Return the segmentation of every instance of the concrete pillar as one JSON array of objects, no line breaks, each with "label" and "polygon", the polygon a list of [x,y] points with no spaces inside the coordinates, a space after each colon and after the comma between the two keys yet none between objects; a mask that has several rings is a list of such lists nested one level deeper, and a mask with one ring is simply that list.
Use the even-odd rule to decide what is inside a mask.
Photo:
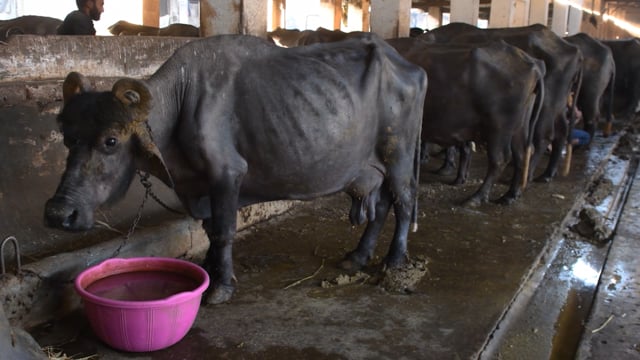
[{"label": "concrete pillar", "polygon": [[270,13],[270,18],[269,16],[270,21],[267,25],[269,31],[274,30],[279,27],[284,27],[284,16],[286,5],[286,0],[271,0]]},{"label": "concrete pillar", "polygon": [[409,37],[411,0],[399,0],[395,1],[375,0],[371,0],[371,31],[384,38]]},{"label": "concrete pillar", "polygon": [[461,22],[477,26],[478,17],[479,13],[479,0],[450,0],[451,11],[450,18],[450,22]]},{"label": "concrete pillar", "polygon": [[249,34],[262,37],[266,37],[267,25],[267,0],[201,0],[200,5],[200,36],[209,36],[223,34]]},{"label": "concrete pillar", "polygon": [[[581,30],[582,19],[583,13],[581,9],[571,6],[569,10],[567,31],[569,36],[579,33]],[[576,5],[583,6],[583,1],[581,0],[574,0]]]},{"label": "concrete pillar", "polygon": [[319,15],[320,19],[320,26],[330,30],[341,29],[341,19],[342,13],[341,0],[320,0],[320,11]]},{"label": "concrete pillar", "polygon": [[568,15],[568,10],[569,6],[563,3],[557,2],[559,1],[554,1],[553,6],[553,15],[552,19],[551,30],[557,35],[561,37],[566,36]]},{"label": "concrete pillar", "polygon": [[371,31],[371,10],[370,12],[371,4],[371,0],[363,0],[361,1],[362,5],[362,9],[363,13],[362,19],[363,19],[362,27],[362,31]]},{"label": "concrete pillar", "polygon": [[347,25],[345,30],[349,32],[352,31],[363,31],[364,12],[362,6],[362,2],[352,0],[348,2],[347,15]]},{"label": "concrete pillar", "polygon": [[489,23],[488,28],[497,28],[508,27],[509,25],[514,0],[492,0],[490,10]]},{"label": "concrete pillar", "polygon": [[143,20],[143,25],[157,27],[159,27],[160,9],[159,0],[143,0],[143,12],[142,10],[143,17],[142,22]]},{"label": "concrete pillar", "polygon": [[513,10],[511,14],[509,25],[511,27],[516,27],[529,25],[530,0],[514,0],[514,5]]},{"label": "concrete pillar", "polygon": [[343,13],[342,0],[333,0],[334,2],[333,26],[334,29],[340,30],[342,27],[342,21]]},{"label": "concrete pillar", "polygon": [[546,26],[548,25],[549,1],[551,0],[530,0],[529,24],[542,24]]},{"label": "concrete pillar", "polygon": [[441,24],[442,15],[441,12],[441,8],[437,6],[431,6],[433,7],[428,7],[428,10],[427,27],[430,31],[431,30],[440,26]]},{"label": "concrete pillar", "polygon": [[492,0],[490,12],[489,28],[513,27],[524,26],[529,25],[530,0]]}]

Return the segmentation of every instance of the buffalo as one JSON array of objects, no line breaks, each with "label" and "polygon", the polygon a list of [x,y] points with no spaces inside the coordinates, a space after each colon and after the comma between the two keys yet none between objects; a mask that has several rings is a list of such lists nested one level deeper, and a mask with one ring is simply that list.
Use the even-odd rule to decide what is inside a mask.
[{"label": "buffalo", "polygon": [[174,189],[183,205],[194,218],[201,219],[210,243],[203,266],[211,274],[212,285],[204,300],[210,304],[228,301],[235,290],[232,249],[236,228],[236,212],[240,207],[261,202],[292,199],[307,200],[343,191],[350,195],[352,202],[349,218],[353,224],[368,223],[356,249],[347,254],[341,265],[351,269],[362,267],[372,258],[375,246],[390,209],[394,208],[396,227],[385,261],[387,267],[400,267],[406,262],[408,233],[412,222],[416,224],[420,158],[420,133],[427,78],[423,69],[408,62],[386,43],[373,34],[363,34],[344,41],[290,49],[278,47],[263,39],[246,35],[221,35],[193,41],[180,48],[147,80],[125,78],[117,81],[110,91],[98,92],[88,89],[82,75],[70,72],[63,85],[64,105],[58,117],[68,154],[66,168],[54,196],[45,203],[45,223],[49,226],[73,231],[93,228],[95,210],[121,197],[127,190],[137,170],[149,172]]}]

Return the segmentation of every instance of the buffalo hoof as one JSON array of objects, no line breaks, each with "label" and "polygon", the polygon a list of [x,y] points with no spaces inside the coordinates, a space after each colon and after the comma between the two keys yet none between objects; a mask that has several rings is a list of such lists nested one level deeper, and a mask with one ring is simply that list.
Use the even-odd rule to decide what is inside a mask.
[{"label": "buffalo hoof", "polygon": [[538,177],[534,180],[534,181],[538,183],[547,183],[551,182],[552,178],[551,176],[546,175],[542,175]]},{"label": "buffalo hoof", "polygon": [[456,179],[450,184],[456,186],[465,184],[466,183],[466,179],[460,177],[456,177]]},{"label": "buffalo hoof", "polygon": [[445,165],[435,171],[436,174],[442,176],[447,176],[452,175],[455,171],[455,166],[447,166]]},{"label": "buffalo hoof", "polygon": [[485,200],[484,201],[481,197],[477,196],[473,196],[463,202],[462,205],[462,206],[467,207],[478,207],[484,203],[489,201]]},{"label": "buffalo hoof", "polygon": [[353,252],[348,253],[342,261],[338,265],[341,269],[354,272],[359,270],[365,266],[368,261],[368,257],[359,256],[355,251],[351,251]]},{"label": "buffalo hoof", "polygon": [[514,203],[517,199],[517,197],[512,195],[504,195],[496,201],[497,204],[504,205],[510,205]]},{"label": "buffalo hoof", "polygon": [[409,262],[409,258],[407,254],[403,254],[399,256],[386,256],[383,262],[385,271],[387,269],[393,269],[402,267],[408,263]]},{"label": "buffalo hoof", "polygon": [[222,304],[223,303],[228,302],[231,298],[235,290],[235,286],[229,285],[216,285],[213,289],[205,294],[205,304],[210,305]]}]

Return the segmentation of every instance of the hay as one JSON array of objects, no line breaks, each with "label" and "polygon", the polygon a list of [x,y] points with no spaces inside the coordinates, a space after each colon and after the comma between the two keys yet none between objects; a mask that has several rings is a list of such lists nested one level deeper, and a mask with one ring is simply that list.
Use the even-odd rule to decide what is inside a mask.
[{"label": "hay", "polygon": [[52,346],[48,346],[42,349],[46,356],[51,360],[93,360],[99,358],[97,354],[87,356],[78,358],[74,356],[68,356],[61,350]]}]

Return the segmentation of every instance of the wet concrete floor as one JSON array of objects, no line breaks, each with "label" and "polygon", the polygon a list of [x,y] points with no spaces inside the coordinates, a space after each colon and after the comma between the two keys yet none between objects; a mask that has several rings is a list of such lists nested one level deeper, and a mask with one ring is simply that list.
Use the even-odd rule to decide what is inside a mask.
[{"label": "wet concrete floor", "polygon": [[[502,324],[519,328],[518,314],[529,314],[515,305],[523,295],[525,306],[535,295],[535,289],[527,289],[528,282],[543,283],[546,272],[539,269],[552,266],[551,260],[564,250],[556,238],[567,224],[566,219],[594,182],[592,178],[617,141],[616,137],[607,139],[598,138],[592,148],[576,151],[570,175],[547,184],[532,183],[520,200],[509,206],[487,204],[477,208],[461,207],[460,203],[477,189],[484,174],[485,162],[480,152],[473,155],[472,172],[466,185],[457,187],[443,183],[453,179],[430,173],[439,165],[434,162],[423,168],[421,180],[419,230],[408,237],[411,258],[428,261],[428,273],[411,293],[391,293],[378,285],[378,264],[388,247],[394,221],[390,218],[382,235],[373,264],[364,271],[366,275],[344,285],[335,285],[340,275],[349,275],[335,267],[344,254],[355,246],[364,227],[350,227],[347,216],[350,202],[346,195],[338,195],[303,204],[288,214],[241,232],[234,248],[235,271],[239,281],[237,291],[230,304],[202,307],[193,328],[181,342],[167,349],[149,353],[125,353],[113,350],[96,339],[81,312],[31,331],[41,346],[53,346],[74,357],[96,355],[101,359],[422,359],[465,359],[470,358],[539,359],[526,352],[531,348],[506,339],[495,330]],[[556,328],[554,319],[551,327],[542,325],[537,329],[525,326],[526,330],[545,335],[540,346],[553,350]],[[572,249],[586,249],[568,253],[602,256],[594,246],[582,239],[563,239],[562,243],[573,243]],[[542,293],[551,296],[567,293],[566,288],[548,287]],[[581,334],[573,334],[560,341],[576,343],[570,346],[575,351]],[[588,294],[575,293],[569,301],[577,301],[582,297],[593,298],[594,282]],[[507,189],[505,184],[498,184],[492,196],[496,198]],[[561,318],[563,300],[560,308],[551,309],[556,319]],[[574,259],[561,266],[571,268],[578,260]],[[308,276],[300,284],[287,288],[291,284]],[[586,312],[574,315],[584,320]]]}]

